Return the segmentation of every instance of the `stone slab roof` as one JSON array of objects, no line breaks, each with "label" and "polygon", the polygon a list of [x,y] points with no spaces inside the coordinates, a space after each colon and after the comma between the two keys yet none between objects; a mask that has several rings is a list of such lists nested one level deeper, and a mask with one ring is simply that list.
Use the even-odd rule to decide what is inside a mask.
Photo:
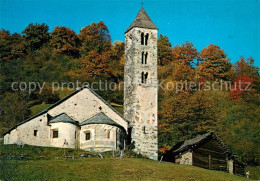
[{"label": "stone slab roof", "polygon": [[141,8],[133,22],[128,28],[125,32],[126,33],[132,29],[132,28],[137,27],[141,28],[154,29],[159,29],[156,26],[149,17],[143,8]]},{"label": "stone slab roof", "polygon": [[196,137],[185,141],[177,144],[170,150],[173,151],[174,154],[179,153],[187,151],[190,149],[194,148],[201,144],[206,143],[204,142],[210,139],[215,139],[225,151],[227,154],[232,155],[231,151],[230,151],[224,143],[218,138],[216,136],[213,131],[206,133],[202,135],[200,135]]},{"label": "stone slab roof", "polygon": [[81,126],[89,124],[105,124],[117,126],[122,127],[107,116],[107,115],[102,112],[101,112],[99,113],[98,113],[95,115],[84,121],[79,124]]},{"label": "stone slab roof", "polygon": [[71,123],[76,124],[76,121],[69,117],[66,113],[61,113],[63,114],[60,114],[50,119],[49,123],[55,123],[60,122]]}]

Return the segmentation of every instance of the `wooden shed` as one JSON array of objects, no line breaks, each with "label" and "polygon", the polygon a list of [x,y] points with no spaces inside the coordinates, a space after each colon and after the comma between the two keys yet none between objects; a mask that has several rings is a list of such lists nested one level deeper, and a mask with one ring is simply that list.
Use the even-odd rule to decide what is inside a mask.
[{"label": "wooden shed", "polygon": [[227,172],[234,174],[240,175],[244,175],[244,171],[245,165],[239,162],[234,159],[234,155],[232,153],[222,141],[218,138],[216,136],[213,131],[205,134],[198,136],[192,139],[180,142],[173,146],[169,151],[165,153],[163,160],[175,163],[190,165],[197,166],[202,168],[215,170]]}]

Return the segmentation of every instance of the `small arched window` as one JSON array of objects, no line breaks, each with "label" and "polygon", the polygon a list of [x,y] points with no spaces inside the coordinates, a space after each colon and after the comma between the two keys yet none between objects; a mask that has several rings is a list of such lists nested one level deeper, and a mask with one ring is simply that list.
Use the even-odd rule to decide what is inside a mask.
[{"label": "small arched window", "polygon": [[144,33],[141,33],[141,45],[144,45]]},{"label": "small arched window", "polygon": [[145,45],[149,44],[148,43],[149,34],[147,33],[145,36]]},{"label": "small arched window", "polygon": [[147,83],[148,73],[147,71],[144,78],[145,82],[144,80],[145,85]]},{"label": "small arched window", "polygon": [[143,64],[147,64],[147,62],[148,52],[144,53],[146,52],[142,52],[141,63]]},{"label": "small arched window", "polygon": [[141,77],[142,83],[144,83],[144,72],[142,72]]},{"label": "small arched window", "polygon": [[145,56],[144,52],[142,52],[141,63],[144,64],[145,60]]},{"label": "small arched window", "polygon": [[147,63],[148,52],[146,52],[145,56],[145,60],[144,64],[148,64]]},{"label": "small arched window", "polygon": [[142,81],[142,83],[145,84],[147,83],[148,73],[149,72],[144,73],[143,71],[141,75]]},{"label": "small arched window", "polygon": [[106,137],[108,138],[106,139],[110,139],[110,131],[108,129],[107,133]]}]

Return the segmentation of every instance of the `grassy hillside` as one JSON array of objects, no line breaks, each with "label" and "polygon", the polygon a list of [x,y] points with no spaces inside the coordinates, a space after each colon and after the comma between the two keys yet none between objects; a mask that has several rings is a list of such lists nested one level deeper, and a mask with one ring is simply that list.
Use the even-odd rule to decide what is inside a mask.
[{"label": "grassy hillside", "polygon": [[126,158],[122,159],[112,158],[88,158],[86,159],[78,159],[74,160],[70,159],[62,160],[50,160],[28,161],[19,161],[17,169],[18,177],[20,177],[31,179],[38,178],[56,180],[85,180],[89,179],[94,180],[247,180],[244,178],[231,175],[226,173],[208,170],[190,166],[179,165],[170,163],[159,163],[155,161],[135,158]]},{"label": "grassy hillside", "polygon": [[[138,158],[132,158],[126,157],[121,159],[112,157],[112,153],[108,153],[102,154],[105,158],[99,158],[97,153],[90,153],[83,150],[52,148],[29,146],[26,145],[24,148],[19,148],[14,145],[0,145],[0,155],[1,159],[0,166],[0,179],[3,180],[246,180],[245,178],[231,175],[227,173],[203,169],[197,167],[181,165],[164,162],[159,163],[156,161]],[[84,153],[90,155],[90,156],[83,158],[79,156]],[[75,159],[72,158],[73,155]]]},{"label": "grassy hillside", "polygon": [[51,106],[53,104],[43,104],[45,103],[41,104],[35,105],[30,108],[31,110],[31,116],[33,116],[47,108]]}]

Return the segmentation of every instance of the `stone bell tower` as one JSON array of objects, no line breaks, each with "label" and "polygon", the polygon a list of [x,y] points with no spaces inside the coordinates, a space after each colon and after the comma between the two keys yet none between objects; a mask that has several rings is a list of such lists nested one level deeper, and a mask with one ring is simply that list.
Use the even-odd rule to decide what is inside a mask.
[{"label": "stone bell tower", "polygon": [[157,63],[157,31],[158,29],[149,17],[143,8],[141,8],[133,22],[125,32],[125,55],[124,78],[124,117],[130,121],[130,126],[131,141],[135,143],[135,147],[134,151],[148,157],[148,158],[156,160],[158,159],[158,125],[157,121],[158,99]]}]

